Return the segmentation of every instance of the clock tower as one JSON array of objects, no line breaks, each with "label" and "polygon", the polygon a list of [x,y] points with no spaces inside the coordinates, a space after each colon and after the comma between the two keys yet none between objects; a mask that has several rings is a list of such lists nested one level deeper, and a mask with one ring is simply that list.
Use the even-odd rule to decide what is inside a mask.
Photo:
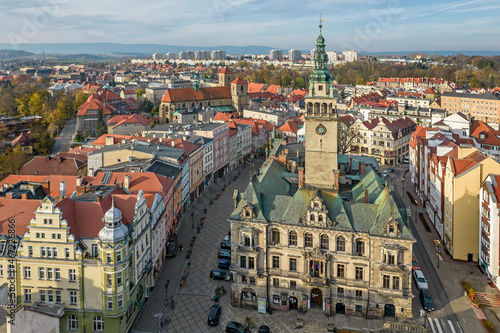
[{"label": "clock tower", "polygon": [[314,70],[310,77],[309,92],[305,100],[306,105],[305,124],[306,139],[305,146],[305,182],[306,186],[318,188],[333,189],[338,190],[337,133],[337,121],[336,104],[338,96],[332,85],[332,78],[328,70],[328,57],[325,51],[325,40],[322,35],[321,30],[322,26],[320,23],[320,33],[317,39],[316,50],[314,57]]}]

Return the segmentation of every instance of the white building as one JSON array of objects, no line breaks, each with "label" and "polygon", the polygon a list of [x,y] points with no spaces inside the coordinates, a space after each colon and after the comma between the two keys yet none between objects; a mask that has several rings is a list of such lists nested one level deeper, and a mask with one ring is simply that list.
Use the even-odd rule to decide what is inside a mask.
[{"label": "white building", "polygon": [[225,59],[226,57],[226,51],[222,50],[215,50],[211,52],[211,59],[214,60]]},{"label": "white building", "polygon": [[192,51],[183,51],[179,52],[179,59],[185,59],[183,60],[192,59],[194,58],[194,52]]},{"label": "white building", "polygon": [[163,54],[161,53],[155,53],[152,55],[152,59],[155,60],[163,59]]},{"label": "white building", "polygon": [[288,57],[290,61],[297,61],[301,60],[301,51],[296,49],[291,49],[288,53]]},{"label": "white building", "polygon": [[344,57],[344,61],[351,62],[357,61],[358,59],[358,51],[354,50],[344,50],[342,53]]},{"label": "white building", "polygon": [[166,59],[169,60],[173,60],[177,59],[177,54],[173,52],[170,52],[166,53]]},{"label": "white building", "polygon": [[500,212],[499,208],[500,190],[499,185],[500,179],[500,175],[489,174],[482,185],[479,194],[479,233],[480,237],[479,248],[479,265],[498,288],[499,279],[499,270],[500,268],[499,261],[500,235],[499,216]]},{"label": "white building", "polygon": [[203,50],[201,51],[196,51],[194,54],[194,58],[198,60],[206,59],[210,59],[211,55],[209,51]]},{"label": "white building", "polygon": [[328,63],[330,64],[339,61],[339,56],[338,52],[334,51],[327,51],[326,53],[328,57]]},{"label": "white building", "polygon": [[282,50],[276,49],[272,50],[269,53],[270,60],[274,61],[283,59],[283,54]]}]

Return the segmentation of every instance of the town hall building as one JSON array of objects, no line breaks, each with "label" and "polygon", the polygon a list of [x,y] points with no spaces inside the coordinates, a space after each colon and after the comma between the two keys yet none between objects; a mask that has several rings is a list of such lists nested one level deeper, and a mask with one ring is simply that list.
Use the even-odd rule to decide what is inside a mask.
[{"label": "town hall building", "polygon": [[232,244],[231,256],[233,279],[231,294],[231,305],[238,307],[307,311],[313,308],[321,309],[326,315],[343,314],[363,316],[367,318],[394,317],[400,319],[412,319],[412,285],[411,276],[412,248],[415,241],[406,225],[406,215],[396,205],[385,181],[379,174],[380,168],[362,164],[354,171],[353,157],[337,155],[337,130],[336,93],[333,88],[331,76],[327,69],[328,58],[325,52],[325,41],[320,31],[314,57],[314,69],[306,102],[305,126],[307,135],[304,148],[305,158],[298,149],[296,171],[279,162],[278,152],[291,155],[287,143],[274,138],[270,142],[269,157],[258,172],[253,174],[245,191],[234,193],[234,210],[230,216]]}]

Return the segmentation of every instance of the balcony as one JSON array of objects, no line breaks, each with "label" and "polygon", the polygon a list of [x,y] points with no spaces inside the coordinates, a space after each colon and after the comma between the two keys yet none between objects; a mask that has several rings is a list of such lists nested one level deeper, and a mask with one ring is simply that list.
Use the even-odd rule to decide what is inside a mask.
[{"label": "balcony", "polygon": [[302,278],[303,282],[310,284],[312,284],[318,286],[325,286],[329,285],[330,281],[329,279],[325,277],[321,277],[311,276],[308,275]]}]

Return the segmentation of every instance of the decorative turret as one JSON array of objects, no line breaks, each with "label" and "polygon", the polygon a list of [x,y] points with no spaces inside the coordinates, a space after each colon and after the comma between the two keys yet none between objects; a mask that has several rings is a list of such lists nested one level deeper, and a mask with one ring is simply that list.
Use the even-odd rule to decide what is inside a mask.
[{"label": "decorative turret", "polygon": [[194,76],[194,78],[193,87],[195,91],[199,91],[199,77],[197,73]]},{"label": "decorative turret", "polygon": [[128,230],[126,226],[121,222],[122,214],[120,210],[114,207],[114,197],[112,200],[112,206],[105,214],[103,221],[105,222],[105,226],[100,230],[99,234],[99,238],[102,243],[117,243],[125,239],[128,234]]},{"label": "decorative turret", "polygon": [[325,83],[329,83],[333,80],[328,70],[328,56],[325,50],[326,46],[324,37],[322,35],[322,21],[321,19],[319,27],[320,29],[320,33],[317,39],[316,50],[314,57],[314,69],[310,79],[313,82]]}]

